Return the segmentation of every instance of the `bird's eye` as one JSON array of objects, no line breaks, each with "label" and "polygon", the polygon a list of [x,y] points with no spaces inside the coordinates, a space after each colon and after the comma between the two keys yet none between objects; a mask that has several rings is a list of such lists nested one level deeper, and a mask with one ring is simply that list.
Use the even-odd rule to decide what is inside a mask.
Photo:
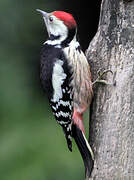
[{"label": "bird's eye", "polygon": [[50,23],[51,22],[53,21],[53,17],[51,15],[49,18]]}]

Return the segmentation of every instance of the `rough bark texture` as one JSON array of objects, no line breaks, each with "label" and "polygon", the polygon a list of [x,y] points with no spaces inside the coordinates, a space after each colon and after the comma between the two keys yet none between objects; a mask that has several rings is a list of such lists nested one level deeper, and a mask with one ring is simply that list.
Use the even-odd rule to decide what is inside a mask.
[{"label": "rough bark texture", "polygon": [[110,85],[106,86],[100,84],[94,85],[94,99],[92,109],[90,132],[90,142],[93,148],[95,156],[95,164],[94,169],[92,175],[93,180],[134,180],[134,1],[129,2],[124,0],[102,0],[101,9],[100,20],[98,30],[95,36],[89,46],[87,52],[87,56],[90,64],[93,77],[93,81],[96,78],[97,72],[100,68],[107,69],[111,69],[113,72],[113,77],[110,73],[105,76],[107,80],[111,82],[116,81],[116,86]]}]

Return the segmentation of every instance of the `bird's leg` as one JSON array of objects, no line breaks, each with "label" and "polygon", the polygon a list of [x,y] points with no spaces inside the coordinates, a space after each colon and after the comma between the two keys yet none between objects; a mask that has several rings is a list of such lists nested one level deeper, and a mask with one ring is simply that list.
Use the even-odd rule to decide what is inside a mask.
[{"label": "bird's leg", "polygon": [[73,123],[77,125],[81,131],[85,134],[85,130],[83,120],[83,113],[85,112],[86,108],[81,109],[81,112],[78,111],[77,108],[74,107],[73,118]]},{"label": "bird's leg", "polygon": [[99,70],[98,72],[98,76],[97,79],[91,84],[93,85],[97,83],[101,83],[107,85],[112,85],[112,84],[107,82],[107,81],[103,79],[103,76],[109,72],[112,74],[114,73],[110,70],[105,70],[103,71]]}]

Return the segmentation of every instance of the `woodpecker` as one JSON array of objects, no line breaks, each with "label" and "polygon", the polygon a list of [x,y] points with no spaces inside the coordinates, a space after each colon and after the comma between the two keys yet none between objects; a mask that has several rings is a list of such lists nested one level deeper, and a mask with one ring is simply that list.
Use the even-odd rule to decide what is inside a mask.
[{"label": "woodpecker", "polygon": [[91,148],[85,136],[85,131],[83,121],[83,114],[91,103],[93,95],[91,76],[90,67],[86,58],[84,54],[81,49],[80,45],[76,38],[77,32],[77,24],[73,16],[69,13],[62,11],[55,11],[50,13],[37,9],[37,11],[41,13],[45,23],[47,29],[48,35],[48,39],[43,45],[41,50],[40,69],[40,76],[41,82],[43,89],[47,95],[53,113],[58,123],[62,128],[66,139],[69,150],[72,151],[72,138],[74,138],[83,159],[85,167],[85,176],[90,178],[94,163],[94,156]]}]

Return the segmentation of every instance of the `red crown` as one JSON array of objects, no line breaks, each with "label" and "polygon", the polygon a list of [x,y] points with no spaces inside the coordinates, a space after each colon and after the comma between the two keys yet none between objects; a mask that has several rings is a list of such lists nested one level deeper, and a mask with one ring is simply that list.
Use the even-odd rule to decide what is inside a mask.
[{"label": "red crown", "polygon": [[75,20],[73,16],[69,13],[67,13],[63,11],[54,11],[53,14],[55,16],[59,19],[63,21],[66,26],[71,29],[71,28],[75,28],[77,25]]}]

